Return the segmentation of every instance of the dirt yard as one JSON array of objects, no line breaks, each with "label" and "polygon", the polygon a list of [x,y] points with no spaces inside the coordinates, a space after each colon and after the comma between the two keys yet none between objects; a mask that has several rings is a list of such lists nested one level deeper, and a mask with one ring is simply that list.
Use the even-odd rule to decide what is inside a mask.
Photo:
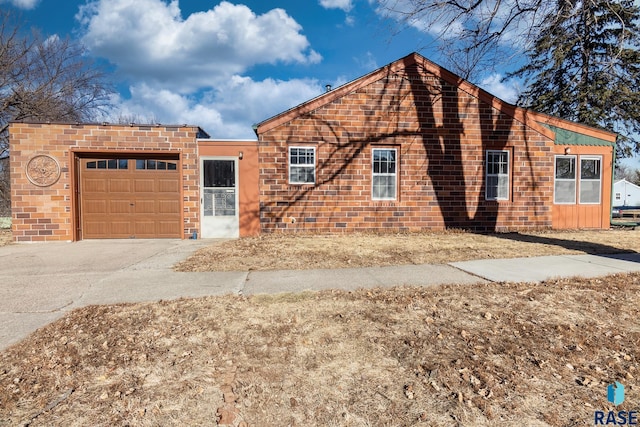
[{"label": "dirt yard", "polygon": [[[637,410],[640,399],[640,273],[595,279],[563,279],[537,284],[517,283],[361,290],[245,297],[231,296],[91,307],[74,310],[62,319],[35,332],[24,341],[0,353],[0,426],[116,426],[401,426],[571,426],[594,425],[594,411]],[[231,241],[209,247],[181,265],[182,270],[345,267],[360,265],[432,262],[489,257],[527,256],[557,253],[605,253],[640,250],[640,232],[619,230],[598,232],[546,233],[483,236],[466,233],[435,233],[414,235],[302,236],[277,236]],[[626,385],[626,401],[615,409],[607,400],[607,385],[616,380]]]}]

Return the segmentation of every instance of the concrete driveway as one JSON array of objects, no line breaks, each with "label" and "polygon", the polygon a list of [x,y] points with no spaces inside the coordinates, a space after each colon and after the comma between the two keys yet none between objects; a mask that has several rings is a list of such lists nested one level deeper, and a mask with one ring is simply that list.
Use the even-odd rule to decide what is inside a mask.
[{"label": "concrete driveway", "polygon": [[[196,250],[214,242],[205,240],[90,240],[73,243],[17,244],[0,247],[0,261],[2,268],[0,275],[0,349],[20,340],[32,331],[60,317],[67,311],[86,305],[166,299],[188,296],[208,295],[228,292],[234,280],[224,280],[224,284],[212,282],[201,275],[182,274],[173,272],[170,267]],[[244,279],[244,274],[236,274],[236,284]]]},{"label": "concrete driveway", "polygon": [[331,270],[189,273],[173,272],[172,266],[200,248],[219,242],[215,240],[188,240],[156,239],[152,240],[88,240],[72,243],[17,244],[0,247],[0,350],[22,339],[35,330],[59,318],[72,309],[89,305],[155,301],[179,298],[229,294],[243,294],[293,292],[334,288],[349,290],[364,287],[406,285],[429,285],[445,283],[475,283],[483,280],[453,267],[444,265],[432,265]]}]

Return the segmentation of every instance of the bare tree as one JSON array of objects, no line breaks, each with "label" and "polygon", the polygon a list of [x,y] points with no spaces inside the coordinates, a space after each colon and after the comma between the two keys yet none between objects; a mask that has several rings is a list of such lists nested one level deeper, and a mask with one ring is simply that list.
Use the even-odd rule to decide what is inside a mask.
[{"label": "bare tree", "polygon": [[133,123],[138,124],[158,124],[158,122],[154,115],[144,116],[139,114],[131,113],[124,113],[120,112],[114,119],[114,123],[119,124],[129,124]]},{"label": "bare tree", "polygon": [[442,53],[443,63],[464,78],[472,80],[480,70],[491,70],[498,64],[503,64],[513,57],[515,53],[525,51],[537,37],[541,27],[549,15],[553,12],[555,3],[544,0],[376,0],[379,10],[386,16],[400,23],[400,27],[413,27],[424,33],[435,37],[438,42],[436,46]]},{"label": "bare tree", "polygon": [[10,121],[30,120],[47,121],[87,121],[93,119],[98,112],[109,105],[109,97],[112,91],[106,80],[106,76],[87,56],[83,47],[67,38],[63,39],[56,36],[45,38],[35,32],[25,35],[19,26],[12,23],[12,16],[5,12],[0,18],[0,151],[8,147],[8,125]]},{"label": "bare tree", "polygon": [[[62,39],[56,36],[45,38],[36,32],[23,33],[14,16],[0,12],[0,154],[4,154],[9,148],[9,139],[8,128],[11,121],[29,120],[38,121],[90,121],[98,113],[109,106],[109,97],[113,92],[106,79],[106,75],[88,58],[83,47],[69,39]],[[2,161],[6,167],[0,167],[0,210],[6,211],[10,203],[10,182],[6,161]]]}]

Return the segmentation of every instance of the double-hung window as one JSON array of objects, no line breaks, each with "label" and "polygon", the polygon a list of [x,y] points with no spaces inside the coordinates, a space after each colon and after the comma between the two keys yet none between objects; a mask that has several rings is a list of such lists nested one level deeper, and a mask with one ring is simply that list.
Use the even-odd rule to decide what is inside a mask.
[{"label": "double-hung window", "polygon": [[396,149],[373,149],[372,154],[372,200],[395,200],[397,189],[397,167]]},{"label": "double-hung window", "polygon": [[580,156],[580,185],[579,200],[580,204],[599,204],[601,196],[601,157],[596,157]]},{"label": "double-hung window", "polygon": [[315,147],[289,147],[289,184],[315,184]]},{"label": "double-hung window", "polygon": [[485,196],[486,200],[509,200],[509,151],[503,150],[488,150],[486,153],[486,187]]},{"label": "double-hung window", "polygon": [[559,204],[576,204],[576,156],[559,155],[555,157],[555,174],[554,197],[554,203]]}]

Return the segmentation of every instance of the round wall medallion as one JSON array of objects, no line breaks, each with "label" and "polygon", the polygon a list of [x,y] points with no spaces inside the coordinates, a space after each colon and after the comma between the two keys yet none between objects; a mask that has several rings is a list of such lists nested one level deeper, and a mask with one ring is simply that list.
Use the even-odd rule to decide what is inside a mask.
[{"label": "round wall medallion", "polygon": [[48,155],[37,155],[30,159],[26,166],[26,174],[29,181],[35,185],[44,187],[45,186],[50,186],[57,182],[60,176],[60,167],[56,159]]}]

